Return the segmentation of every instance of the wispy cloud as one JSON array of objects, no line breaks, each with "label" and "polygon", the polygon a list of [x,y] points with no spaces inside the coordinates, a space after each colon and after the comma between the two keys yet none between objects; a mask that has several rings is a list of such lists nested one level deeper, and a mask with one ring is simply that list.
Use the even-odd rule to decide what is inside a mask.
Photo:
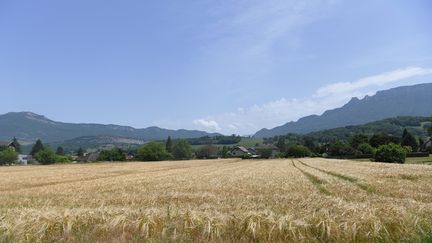
[{"label": "wispy cloud", "polygon": [[373,94],[381,88],[390,86],[401,85],[408,79],[419,76],[432,74],[432,69],[417,67],[409,67],[362,78],[352,82],[335,83],[327,85],[317,89],[311,97],[300,99],[287,99],[283,98],[260,105],[256,105],[246,108],[239,108],[235,111],[223,114],[208,117],[196,120],[193,123],[202,127],[216,128],[220,131],[227,134],[235,133],[238,134],[251,134],[264,127],[271,128],[300,118],[307,115],[316,114],[320,114],[326,110],[335,108],[344,104],[353,97],[363,97],[368,94]]},{"label": "wispy cloud", "polygon": [[331,84],[321,88],[317,90],[317,95],[320,97],[326,96],[343,93],[351,92],[373,86],[382,86],[386,84],[408,78],[415,77],[415,76],[431,74],[432,73],[432,69],[427,69],[419,67],[406,67],[408,68],[399,69],[389,72],[384,73],[377,75],[363,78],[354,82],[343,82]]},{"label": "wispy cloud", "polygon": [[215,5],[209,10],[209,14],[218,20],[209,25],[202,37],[206,39],[205,44],[202,48],[203,52],[209,57],[213,57],[216,64],[220,63],[227,64],[227,62],[239,64],[259,64],[262,68],[263,63],[271,63],[273,55],[274,46],[281,40],[285,48],[295,48],[301,45],[300,37],[296,32],[306,25],[322,17],[324,7],[335,3],[335,1],[327,0],[316,0],[312,1],[294,0],[275,0],[261,1],[257,0],[247,1],[242,1],[234,0],[232,1],[222,1]]}]

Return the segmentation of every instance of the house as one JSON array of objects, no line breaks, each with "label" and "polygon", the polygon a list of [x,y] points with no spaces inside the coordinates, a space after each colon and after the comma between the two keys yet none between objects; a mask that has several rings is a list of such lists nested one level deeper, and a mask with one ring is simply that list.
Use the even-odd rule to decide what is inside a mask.
[{"label": "house", "polygon": [[100,153],[98,152],[92,152],[90,153],[86,153],[83,158],[82,161],[87,162],[94,162],[98,160]]},{"label": "house", "polygon": [[237,146],[232,149],[231,154],[234,157],[239,157],[250,156],[252,155],[245,147],[239,146]]},{"label": "house", "polygon": [[424,141],[423,145],[421,145],[421,149],[425,151],[431,150],[432,148],[432,138],[430,138],[425,142]]},{"label": "house", "polygon": [[17,161],[19,164],[26,165],[32,162],[33,161],[33,157],[31,155],[27,155],[19,154],[18,157],[18,161]]},{"label": "house", "polygon": [[4,147],[11,148],[15,150],[16,148],[16,146],[14,142],[12,142],[0,141],[0,147]]}]

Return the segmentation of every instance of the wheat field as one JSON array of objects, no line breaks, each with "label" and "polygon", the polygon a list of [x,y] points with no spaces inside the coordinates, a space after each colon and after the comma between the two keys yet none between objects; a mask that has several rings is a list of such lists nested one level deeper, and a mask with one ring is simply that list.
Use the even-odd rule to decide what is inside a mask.
[{"label": "wheat field", "polygon": [[432,167],[425,165],[404,165],[320,159],[242,160],[229,159],[221,160],[139,163],[110,163],[15,167],[0,167],[0,242],[241,242],[427,242],[432,240]]}]

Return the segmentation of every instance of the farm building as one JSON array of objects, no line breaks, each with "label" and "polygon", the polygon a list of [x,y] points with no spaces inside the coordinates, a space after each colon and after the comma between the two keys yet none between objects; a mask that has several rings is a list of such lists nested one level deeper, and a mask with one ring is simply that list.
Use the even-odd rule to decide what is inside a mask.
[{"label": "farm building", "polygon": [[232,149],[231,154],[234,157],[240,157],[249,156],[253,155],[249,152],[249,150],[244,147],[240,146],[237,146]]},{"label": "farm building", "polygon": [[16,148],[16,144],[15,146],[14,142],[12,142],[0,141],[0,147],[4,147],[13,148],[15,150]]}]

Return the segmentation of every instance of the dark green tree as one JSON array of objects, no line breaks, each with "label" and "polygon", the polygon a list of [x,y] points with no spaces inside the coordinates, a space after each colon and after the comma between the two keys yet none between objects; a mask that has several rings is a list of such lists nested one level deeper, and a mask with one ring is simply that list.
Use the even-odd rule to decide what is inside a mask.
[{"label": "dark green tree", "polygon": [[370,145],[367,143],[363,143],[359,145],[358,144],[357,150],[362,154],[369,154],[373,155],[374,153],[374,148]]},{"label": "dark green tree", "polygon": [[278,141],[276,145],[279,149],[281,153],[285,153],[286,151],[285,137],[281,136],[278,139]]},{"label": "dark green tree", "polygon": [[192,150],[191,146],[189,142],[185,140],[178,140],[174,145],[172,154],[175,160],[184,160],[191,159],[192,157]]},{"label": "dark green tree", "polygon": [[414,152],[416,152],[418,150],[419,146],[417,139],[410,133],[406,130],[408,129],[404,129],[404,136],[402,138],[401,146],[407,146],[411,147]]},{"label": "dark green tree", "polygon": [[0,151],[0,165],[6,165],[6,164],[10,165],[16,161],[18,160],[18,154],[15,150],[11,148],[7,148],[7,149]]},{"label": "dark green tree", "polygon": [[168,153],[172,153],[172,150],[173,146],[172,141],[170,136],[168,136],[165,146],[166,146],[166,150]]},{"label": "dark green tree", "polygon": [[21,150],[21,146],[17,139],[15,138],[17,137],[14,137],[12,143],[13,147],[14,147],[16,152],[19,153],[23,152]]},{"label": "dark green tree", "polygon": [[119,148],[114,148],[110,150],[104,150],[100,152],[98,159],[98,161],[125,161],[126,159],[125,155],[121,149]]},{"label": "dark green tree", "polygon": [[56,155],[53,150],[48,147],[44,147],[43,149],[37,152],[34,156],[35,158],[39,163],[44,165],[53,164],[56,162]]},{"label": "dark green tree", "polygon": [[347,156],[351,156],[356,154],[356,150],[346,143],[341,141],[335,141],[330,144],[328,148],[328,151],[331,156],[341,156],[339,157]]},{"label": "dark green tree", "polygon": [[146,161],[158,161],[167,160],[171,158],[171,154],[166,151],[166,147],[164,144],[157,142],[150,142],[138,149],[138,150],[136,158],[139,160]]},{"label": "dark green tree", "polygon": [[372,147],[376,148],[380,146],[381,145],[389,144],[390,143],[399,144],[400,142],[400,138],[392,136],[387,135],[383,133],[377,133],[379,134],[375,134],[370,138],[369,143]]},{"label": "dark green tree", "polygon": [[291,145],[293,146],[289,146],[287,152],[287,157],[291,157],[300,158],[307,157],[311,155],[311,151],[306,146],[300,145]]},{"label": "dark green tree", "polygon": [[368,143],[369,139],[367,135],[363,134],[355,134],[355,135],[351,137],[349,142],[351,146],[352,147],[356,149],[357,149],[360,144]]},{"label": "dark green tree", "polygon": [[57,147],[56,152],[57,155],[64,155],[64,150],[62,146],[58,146],[60,147]]},{"label": "dark green tree", "polygon": [[32,149],[30,153],[30,155],[34,156],[37,155],[35,154],[44,149],[44,146],[41,140],[39,139],[38,139],[35,144],[32,148]]},{"label": "dark green tree", "polygon": [[229,156],[229,152],[230,150],[228,146],[223,146],[221,151],[220,154],[222,158],[228,158]]},{"label": "dark green tree", "polygon": [[257,153],[261,158],[266,159],[268,159],[272,157],[273,153],[273,150],[270,148],[259,148],[257,149]]},{"label": "dark green tree", "polygon": [[218,149],[216,146],[210,145],[206,145],[201,147],[196,151],[196,157],[199,159],[212,159],[217,158],[218,154]]},{"label": "dark green tree", "polygon": [[76,153],[76,155],[80,157],[84,156],[84,152],[83,148],[80,147]]}]

